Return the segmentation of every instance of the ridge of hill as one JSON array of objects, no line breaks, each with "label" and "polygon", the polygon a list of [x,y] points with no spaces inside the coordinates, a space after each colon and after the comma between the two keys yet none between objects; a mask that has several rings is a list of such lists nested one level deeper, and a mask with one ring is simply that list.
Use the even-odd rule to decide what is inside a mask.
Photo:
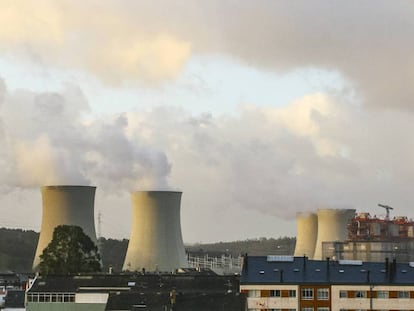
[{"label": "ridge of hill", "polygon": [[[230,242],[202,243],[193,244],[185,246],[187,252],[192,256],[205,256],[218,257],[224,255],[230,255],[234,257],[245,254],[254,255],[292,255],[294,250],[295,242],[295,237],[266,238],[262,238],[243,240]],[[10,271],[19,272],[31,272],[33,260],[39,236],[39,233],[32,230],[28,230],[4,228],[0,228],[0,272],[6,272]],[[99,241],[103,266],[103,270],[107,271],[111,265],[113,271],[121,271],[128,244],[128,239],[121,240],[100,238]]]}]

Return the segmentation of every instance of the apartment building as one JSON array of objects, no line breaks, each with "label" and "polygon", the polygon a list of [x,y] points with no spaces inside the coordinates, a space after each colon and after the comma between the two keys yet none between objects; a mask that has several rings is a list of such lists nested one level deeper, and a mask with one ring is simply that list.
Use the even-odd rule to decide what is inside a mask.
[{"label": "apartment building", "polygon": [[247,307],[249,311],[279,310],[284,311],[332,311],[382,310],[414,310],[414,263],[399,263],[387,260],[383,263],[345,260],[338,261],[326,260],[310,260],[306,257],[280,256],[262,256],[254,257],[250,256],[245,258],[240,286],[241,292],[247,295]]}]

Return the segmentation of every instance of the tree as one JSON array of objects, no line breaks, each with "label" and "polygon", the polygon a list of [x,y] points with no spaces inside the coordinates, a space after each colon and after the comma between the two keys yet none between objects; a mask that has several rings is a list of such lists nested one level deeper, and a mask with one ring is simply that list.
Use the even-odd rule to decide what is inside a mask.
[{"label": "tree", "polygon": [[91,239],[83,231],[79,226],[61,225],[54,229],[54,231],[52,240],[44,250],[40,257],[39,272],[42,274],[69,274],[83,272],[97,272],[101,271],[101,262],[97,247]]}]

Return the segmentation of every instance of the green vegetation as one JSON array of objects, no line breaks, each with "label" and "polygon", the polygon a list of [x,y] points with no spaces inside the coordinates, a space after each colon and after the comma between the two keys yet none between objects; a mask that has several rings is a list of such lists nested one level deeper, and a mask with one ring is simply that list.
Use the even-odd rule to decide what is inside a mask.
[{"label": "green vegetation", "polygon": [[234,256],[234,257],[242,254],[255,255],[293,255],[296,239],[291,237],[267,238],[262,237],[257,239],[251,239],[239,241],[227,242],[222,242],[206,244],[195,244],[186,246],[187,252],[197,255],[208,254],[211,256],[219,256],[223,254],[228,254]]},{"label": "green vegetation", "polygon": [[[210,256],[220,256],[223,254],[230,254],[234,256],[247,253],[250,255],[293,255],[295,243],[295,238],[289,237],[281,237],[279,238],[264,238],[250,239],[241,241],[186,245],[186,250],[193,255],[197,255],[202,256],[207,254]],[[36,247],[38,239],[38,233],[31,231],[26,231],[19,229],[12,229],[0,228],[0,272],[10,271],[23,272],[31,272]],[[110,265],[116,273],[121,271],[128,244],[128,239],[118,240],[101,238],[100,241],[102,263],[104,271],[108,271]]]},{"label": "green vegetation", "polygon": [[83,232],[82,228],[78,226],[60,225],[54,231],[52,240],[40,256],[40,260],[39,269],[41,274],[70,274],[82,272],[97,272],[101,271],[101,262],[97,247],[88,235]]},{"label": "green vegetation", "polygon": [[120,240],[100,238],[101,252],[102,261],[103,265],[103,270],[108,271],[111,266],[114,272],[120,272],[122,269],[128,245],[128,240],[126,239]]},{"label": "green vegetation", "polygon": [[34,255],[35,253],[39,234],[33,231],[27,231],[19,229],[12,229],[0,228],[0,272],[14,271],[25,272],[30,272],[32,267]]}]

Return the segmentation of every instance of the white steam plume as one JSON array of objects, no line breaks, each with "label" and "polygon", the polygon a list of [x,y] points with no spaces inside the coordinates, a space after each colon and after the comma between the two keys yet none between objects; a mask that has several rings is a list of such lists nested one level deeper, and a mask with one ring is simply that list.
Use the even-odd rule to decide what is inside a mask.
[{"label": "white steam plume", "polygon": [[150,188],[163,189],[168,188],[167,178],[170,171],[168,160],[164,153],[140,142],[139,137],[130,137],[127,131],[128,127],[127,117],[122,115],[88,122],[84,120],[84,113],[88,111],[88,105],[80,89],[69,85],[60,93],[37,93],[20,90],[16,91],[7,91],[2,81],[0,93],[4,103],[0,106],[0,142],[3,148],[0,154],[0,163],[3,173],[1,178],[3,186],[14,187],[32,187],[47,184],[97,184],[110,191],[127,191],[139,188]]}]

